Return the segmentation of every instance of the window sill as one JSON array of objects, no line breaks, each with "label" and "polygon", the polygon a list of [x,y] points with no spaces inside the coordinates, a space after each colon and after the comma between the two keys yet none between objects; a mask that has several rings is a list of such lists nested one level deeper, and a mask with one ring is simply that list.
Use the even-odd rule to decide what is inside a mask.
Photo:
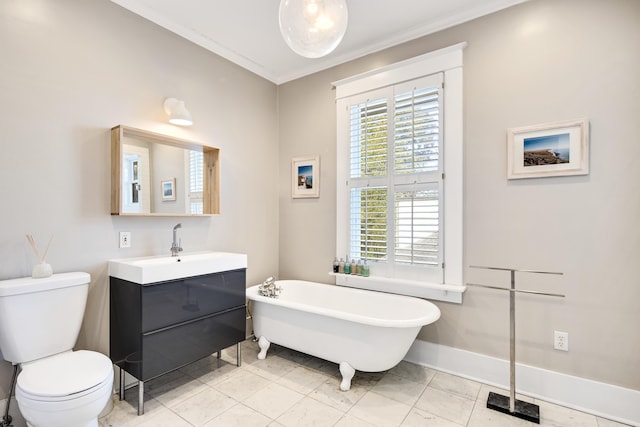
[{"label": "window sill", "polygon": [[447,302],[461,304],[463,294],[466,290],[466,286],[460,285],[453,285],[421,282],[373,276],[366,277],[342,274],[330,272],[329,275],[334,276],[337,285],[369,290],[385,292]]}]

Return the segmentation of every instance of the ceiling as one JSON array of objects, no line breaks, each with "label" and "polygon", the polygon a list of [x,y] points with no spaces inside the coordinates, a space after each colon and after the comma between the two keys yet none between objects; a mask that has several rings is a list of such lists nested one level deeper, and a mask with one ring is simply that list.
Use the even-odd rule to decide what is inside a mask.
[{"label": "ceiling", "polygon": [[342,42],[334,52],[322,58],[310,59],[299,56],[288,48],[279,32],[278,21],[279,0],[110,0],[115,3],[277,84],[283,83],[413,39],[444,29],[522,2],[527,0],[347,0],[349,19],[347,30]]}]

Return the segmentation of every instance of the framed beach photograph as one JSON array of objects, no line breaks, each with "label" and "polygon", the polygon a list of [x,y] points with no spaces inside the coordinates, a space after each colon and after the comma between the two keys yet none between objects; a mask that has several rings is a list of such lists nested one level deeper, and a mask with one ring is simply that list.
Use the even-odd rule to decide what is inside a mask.
[{"label": "framed beach photograph", "polygon": [[162,180],[161,183],[162,201],[176,201],[176,178],[170,178],[172,179]]},{"label": "framed beach photograph", "polygon": [[508,138],[507,145],[508,162],[507,179],[514,179],[575,175],[585,175],[589,173],[589,123],[587,119],[578,119],[569,121],[556,122],[508,129]]},{"label": "framed beach photograph", "polygon": [[292,158],[292,198],[315,198],[319,197],[320,182],[319,178],[320,172],[320,160],[318,155],[313,156]]}]

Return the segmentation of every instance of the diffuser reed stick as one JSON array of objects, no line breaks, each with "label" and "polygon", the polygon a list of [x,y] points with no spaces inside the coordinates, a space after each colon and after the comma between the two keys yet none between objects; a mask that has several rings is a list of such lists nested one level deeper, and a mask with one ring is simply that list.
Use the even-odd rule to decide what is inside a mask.
[{"label": "diffuser reed stick", "polygon": [[47,254],[51,243],[53,238],[53,236],[51,236],[44,253],[45,254],[41,255],[38,249],[34,239],[32,235],[31,234],[27,234],[26,236],[32,249],[34,252],[40,263],[45,263],[46,257]]},{"label": "diffuser reed stick", "polygon": [[27,234],[27,241],[28,239],[30,245],[36,256],[41,263],[43,262],[42,258],[37,248],[37,246],[31,234]]},{"label": "diffuser reed stick", "polygon": [[53,236],[52,234],[48,243],[44,253],[42,257],[42,262],[44,263],[48,252],[53,238]]}]

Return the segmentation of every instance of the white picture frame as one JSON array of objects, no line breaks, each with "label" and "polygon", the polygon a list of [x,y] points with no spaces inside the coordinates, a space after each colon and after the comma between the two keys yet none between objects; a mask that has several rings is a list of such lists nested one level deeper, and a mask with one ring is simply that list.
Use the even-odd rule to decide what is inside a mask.
[{"label": "white picture frame", "polygon": [[162,201],[176,201],[176,178],[169,178],[171,179],[161,180],[161,187]]},{"label": "white picture frame", "polygon": [[574,120],[563,121],[508,129],[507,140],[507,179],[513,179],[532,178],[577,175],[585,175],[589,173],[589,123],[587,119],[578,119]]},{"label": "white picture frame", "polygon": [[312,155],[314,156],[296,157],[292,159],[292,174],[291,179],[292,191],[292,198],[318,198],[320,194],[320,159],[319,155]]}]

